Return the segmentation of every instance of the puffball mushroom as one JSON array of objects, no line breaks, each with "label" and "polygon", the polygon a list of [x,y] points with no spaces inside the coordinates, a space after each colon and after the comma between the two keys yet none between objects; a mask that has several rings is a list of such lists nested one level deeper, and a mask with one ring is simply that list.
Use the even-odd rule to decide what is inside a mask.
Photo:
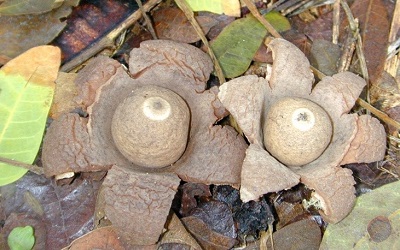
[{"label": "puffball mushroom", "polygon": [[332,126],[330,118],[323,108],[311,101],[303,98],[287,97],[289,98],[283,98],[276,102],[269,110],[263,127],[264,139],[264,144],[267,150],[276,158],[281,162],[290,166],[300,166],[311,162],[319,157],[330,143],[332,134]]},{"label": "puffball mushroom", "polygon": [[190,112],[186,103],[179,95],[168,89],[155,86],[145,86],[137,90],[119,104],[115,111],[112,120],[111,131],[116,146],[123,155],[133,163],[143,167],[160,168],[170,165],[178,160],[185,150],[188,138],[190,119]]}]

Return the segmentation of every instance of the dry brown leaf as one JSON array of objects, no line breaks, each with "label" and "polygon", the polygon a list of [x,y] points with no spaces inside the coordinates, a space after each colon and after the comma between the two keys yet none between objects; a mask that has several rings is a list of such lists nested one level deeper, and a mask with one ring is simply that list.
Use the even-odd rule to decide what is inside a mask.
[{"label": "dry brown leaf", "polygon": [[[155,28],[158,38],[162,39],[166,39],[173,40],[185,43],[193,43],[200,40],[200,38],[182,11],[178,8],[165,8],[157,11],[153,14]],[[212,27],[217,24],[217,21],[213,18],[209,16],[197,16],[196,19],[205,34],[207,34]]]},{"label": "dry brown leaf", "polygon": [[107,227],[99,228],[94,230],[87,234],[75,240],[67,247],[62,250],[75,250],[96,249],[104,249],[123,250],[125,249],[120,241],[118,236],[115,230],[111,225]]},{"label": "dry brown leaf", "polygon": [[386,58],[387,48],[387,44],[390,26],[388,18],[388,14],[384,4],[383,0],[356,0],[351,8],[353,14],[359,21],[360,32],[362,36],[363,50],[366,61],[369,74],[372,83],[374,83],[381,73],[383,69]]},{"label": "dry brown leaf", "polygon": [[[321,243],[321,232],[317,224],[312,220],[306,219],[291,224],[273,233],[274,245],[274,249],[302,249],[315,250],[319,249],[320,241]],[[273,249],[271,244],[271,240],[269,238],[267,243],[268,249]]]}]

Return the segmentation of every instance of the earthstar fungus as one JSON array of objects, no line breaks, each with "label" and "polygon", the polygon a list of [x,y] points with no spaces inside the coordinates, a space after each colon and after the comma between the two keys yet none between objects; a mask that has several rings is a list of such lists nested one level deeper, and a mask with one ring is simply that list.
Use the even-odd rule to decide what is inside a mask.
[{"label": "earthstar fungus", "polygon": [[268,46],[272,50],[274,61],[271,70],[265,79],[252,75],[239,77],[220,86],[219,99],[235,119],[250,143],[242,166],[240,194],[243,201],[255,200],[265,193],[288,189],[301,182],[314,191],[314,198],[318,199],[322,209],[321,214],[327,222],[336,223],[343,219],[352,209],[355,199],[354,181],[351,170],[339,167],[348,163],[372,162],[383,159],[386,148],[386,137],[384,129],[377,119],[367,115],[348,114],[365,85],[365,81],[353,73],[343,72],[323,79],[312,89],[314,79],[307,58],[297,47],[283,39],[274,39]]},{"label": "earthstar fungus", "polygon": [[213,67],[212,62],[206,54],[195,47],[170,41],[157,40],[143,42],[140,48],[131,50],[129,64],[129,73],[120,63],[105,57],[97,57],[83,69],[79,73],[75,82],[80,94],[76,99],[88,114],[87,118],[71,113],[62,115],[52,123],[45,137],[42,157],[46,175],[53,176],[71,172],[81,172],[109,170],[104,181],[100,197],[104,202],[98,206],[111,221],[117,232],[128,245],[151,245],[156,243],[161,233],[177,188],[181,180],[209,184],[228,184],[238,187],[240,183],[240,169],[247,146],[243,138],[231,127],[214,125],[216,121],[222,119],[227,113],[217,97],[218,90],[216,86],[206,91],[206,84]]}]

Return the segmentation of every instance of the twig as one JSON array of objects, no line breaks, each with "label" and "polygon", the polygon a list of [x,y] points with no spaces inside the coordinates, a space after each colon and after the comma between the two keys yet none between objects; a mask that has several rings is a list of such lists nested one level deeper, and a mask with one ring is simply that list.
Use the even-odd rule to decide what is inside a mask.
[{"label": "twig", "polygon": [[155,31],[153,27],[152,22],[148,16],[146,12],[147,12],[143,7],[141,0],[136,0],[137,5],[138,3],[139,8],[141,11],[144,18],[145,19],[147,28],[151,34],[153,39],[156,40],[158,39]]},{"label": "twig", "polygon": [[[104,37],[97,42],[93,43],[90,47],[86,49],[78,56],[63,65],[60,70],[64,72],[67,72],[73,69],[101,51],[114,45],[114,41],[116,37],[142,17],[142,12],[140,9],[136,11],[120,24],[113,30],[111,31]],[[148,11],[163,0],[149,0],[143,5],[144,11]]]},{"label": "twig", "polygon": [[338,72],[343,72],[348,70],[350,66],[351,62],[355,49],[356,38],[353,36],[356,35],[352,32],[345,32],[350,34],[347,35],[347,36],[343,46],[343,52],[340,59],[338,67]]},{"label": "twig", "polygon": [[396,128],[398,130],[400,130],[400,123],[396,121],[391,118],[385,113],[377,109],[365,101],[359,98],[358,97],[357,102],[358,104],[365,109],[369,111],[379,119],[387,124],[392,126]]},{"label": "twig", "polygon": [[256,17],[260,23],[264,25],[264,26],[270,34],[276,38],[282,38],[282,37],[276,29],[262,16],[261,15],[258,10],[254,3],[250,0],[242,0],[248,8],[254,17]]},{"label": "twig", "polygon": [[36,165],[27,164],[19,161],[8,159],[9,158],[0,157],[0,162],[3,163],[8,164],[14,166],[23,168],[35,173],[35,174],[42,175],[44,174],[43,168]]},{"label": "twig", "polygon": [[194,14],[192,10],[187,4],[185,0],[175,0],[178,6],[184,13],[186,17],[189,21],[201,39],[204,44],[207,48],[209,54],[214,64],[214,68],[221,85],[225,82],[225,78],[221,67],[209,43],[196,19],[194,18]]},{"label": "twig", "polygon": [[332,36],[332,43],[334,44],[338,44],[339,32],[340,13],[340,0],[336,0],[334,4],[333,5],[333,19]]},{"label": "twig", "polygon": [[370,98],[369,89],[370,85],[369,82],[369,76],[365,58],[363,51],[362,39],[358,28],[358,21],[355,20],[353,16],[349,7],[346,1],[342,0],[341,1],[341,5],[343,8],[347,16],[349,23],[349,25],[351,29],[355,35],[356,39],[356,50],[358,58],[360,62],[361,71],[364,79],[366,80],[367,84],[367,89],[366,87],[367,93],[367,102],[370,102]]}]

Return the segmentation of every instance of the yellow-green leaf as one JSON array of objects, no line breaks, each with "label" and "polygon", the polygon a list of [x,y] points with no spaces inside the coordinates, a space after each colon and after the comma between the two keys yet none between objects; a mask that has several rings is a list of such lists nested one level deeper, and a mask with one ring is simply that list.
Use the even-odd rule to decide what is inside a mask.
[{"label": "yellow-green leaf", "polygon": [[34,14],[39,14],[44,13],[50,11],[55,8],[59,7],[63,2],[63,0],[39,0],[41,1],[33,0],[5,0],[4,2],[0,4],[0,14],[3,15],[11,15]]},{"label": "yellow-green leaf", "polygon": [[[254,56],[267,34],[267,30],[265,28],[254,16],[250,14],[229,24],[218,36],[211,44],[211,47],[219,62],[226,78],[231,78],[236,77],[244,73],[248,68]],[[281,32],[290,29],[290,23],[285,17],[276,12],[271,12],[264,16],[277,31]]]},{"label": "yellow-green leaf", "polygon": [[340,250],[345,249],[400,249],[400,181],[385,185],[359,197],[358,197],[354,208],[348,216],[340,222],[336,224],[329,224],[324,234],[320,249]]},{"label": "yellow-green leaf", "polygon": [[186,0],[186,1],[193,11],[207,11],[219,14],[223,14],[231,16],[235,16],[239,17],[240,15],[240,5],[239,0]]},{"label": "yellow-green leaf", "polygon": [[[55,86],[54,82],[57,76],[61,58],[60,48],[52,46],[40,46],[31,49],[9,62],[0,69],[0,156],[25,163],[32,164],[36,156],[41,143],[48,112],[52,101]],[[28,170],[13,166],[4,163],[0,163],[0,186],[5,185],[17,180],[25,174]]]},{"label": "yellow-green leaf", "polygon": [[33,248],[35,242],[34,231],[32,226],[26,226],[24,227],[15,227],[10,233],[7,240],[9,246],[11,250],[29,250]]}]

